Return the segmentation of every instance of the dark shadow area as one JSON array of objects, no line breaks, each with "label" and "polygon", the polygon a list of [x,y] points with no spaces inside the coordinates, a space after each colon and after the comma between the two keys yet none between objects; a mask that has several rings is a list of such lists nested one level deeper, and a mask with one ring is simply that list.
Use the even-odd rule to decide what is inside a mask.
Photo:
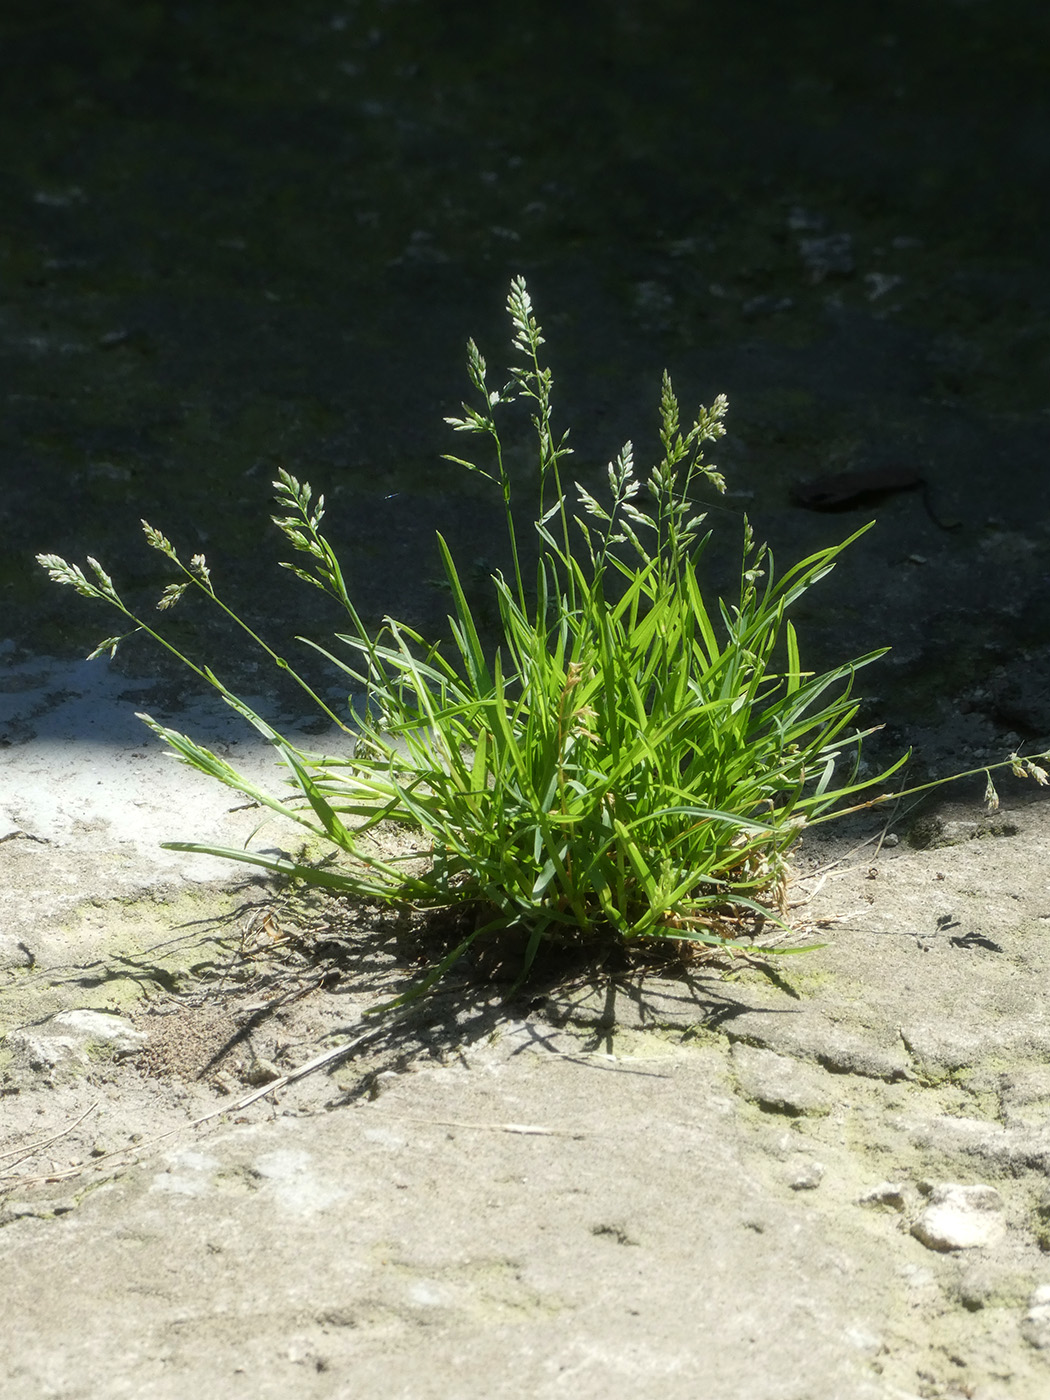
[{"label": "dark shadow area", "polygon": [[[795,7],[755,0],[488,7],[483,24],[467,8],[409,0],[300,4],[17,4],[0,15],[4,415],[0,415],[0,611],[8,655],[83,656],[117,620],[46,583],[31,561],[36,550],[100,557],[130,596],[151,608],[171,572],[141,539],[140,515],[162,528],[187,556],[203,550],[227,598],[283,652],[296,632],[329,634],[340,621],[319,596],[276,570],[283,550],[268,520],[269,482],[282,465],[327,492],[330,530],[363,615],[394,614],[434,635],[445,626],[433,531],[441,527],[478,596],[504,555],[497,501],[440,455],[459,446],[441,422],[464,398],[463,343],[472,333],[498,367],[509,336],[501,308],[511,274],[528,276],[556,374],[559,427],[572,426],[575,472],[591,486],[628,436],[652,459],[660,370],[670,368],[685,404],[730,394],[730,435],[718,455],[731,491],[714,520],[733,547],[745,507],[784,567],[874,515],[880,523],[797,610],[807,662],[815,667],[891,643],[894,658],[863,677],[873,716],[933,747],[1050,742],[1047,577],[1050,285],[1045,253],[1050,167],[1045,65],[1050,17],[1038,1],[866,0]],[[223,664],[225,678],[291,704],[276,674],[259,681],[249,649],[200,607],[173,623],[194,656]],[[792,501],[799,482],[845,477],[923,482],[922,489],[857,494],[829,517]],[[117,663],[140,675],[174,676],[169,660],[138,643]]]},{"label": "dark shadow area", "polygon": [[[375,1033],[365,1040],[370,1055],[381,1052],[384,1063],[350,1095],[370,1091],[371,1078],[388,1068],[387,1061],[402,1068],[419,1055],[445,1059],[511,1025],[523,1035],[521,1048],[546,1046],[558,1030],[585,1031],[584,1051],[606,1046],[618,1026],[672,1026],[681,1031],[718,1028],[753,1007],[724,981],[723,973],[735,963],[728,953],[688,960],[680,949],[653,946],[629,951],[620,946],[598,951],[542,945],[528,977],[520,981],[526,938],[493,939],[486,948],[466,954],[430,992],[375,1020]],[[462,938],[466,917],[463,911],[441,911],[433,916],[389,915],[383,927],[354,938],[308,933],[295,942],[293,955],[309,964],[311,983],[333,998],[343,996],[375,1005],[402,995]],[[772,964],[773,956],[760,947],[736,960],[762,973],[787,999],[799,1000],[797,993]],[[277,1009],[284,1001],[277,995],[264,1012]]]},{"label": "dark shadow area", "polygon": [[[260,1084],[291,1070],[320,1052],[350,1041],[346,1056],[334,1055],[328,1070],[365,1053],[371,1067],[347,1097],[372,1093],[378,1076],[427,1058],[447,1059],[513,1025],[526,1047],[566,1054],[563,1029],[580,1036],[581,1052],[611,1047],[617,1026],[672,1027],[684,1035],[728,1027],[736,1017],[761,1007],[765,1014],[790,1014],[798,994],[760,945],[735,959],[725,954],[684,961],[682,952],[654,947],[628,952],[544,948],[525,984],[516,986],[524,941],[490,945],[478,957],[464,956],[430,992],[394,1010],[373,1016],[375,1009],[407,993],[461,937],[462,914],[422,917],[402,910],[382,913],[345,899],[314,903],[315,915],[298,925],[270,899],[247,901],[220,920],[196,920],[160,945],[82,964],[31,971],[21,980],[58,988],[76,986],[94,1010],[119,1012],[127,1002],[126,982],[135,984],[136,1023],[149,1034],[146,1050],[126,1054],[148,1075],[211,1082],[234,1066],[244,1083],[252,1084],[256,1063],[264,1063]],[[723,978],[726,968],[745,965],[759,972],[783,996],[783,1006],[772,1006]],[[259,1045],[276,1037],[287,1044],[288,1061],[260,1061]]]}]

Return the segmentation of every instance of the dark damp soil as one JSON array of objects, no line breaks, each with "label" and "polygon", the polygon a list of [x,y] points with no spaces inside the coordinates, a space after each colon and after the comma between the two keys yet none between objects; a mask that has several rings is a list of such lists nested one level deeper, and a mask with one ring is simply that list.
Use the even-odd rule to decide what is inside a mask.
[{"label": "dark damp soil", "polygon": [[[267,5],[88,1],[75,7],[16,4],[0,14],[0,153],[3,376],[0,631],[21,649],[76,655],[115,629],[112,619],[45,584],[31,560],[37,550],[101,557],[132,595],[153,599],[170,575],[138,534],[143,515],[190,553],[203,550],[230,600],[284,648],[293,633],[336,626],[322,599],[275,569],[282,548],[268,520],[269,482],[281,465],[322,488],[360,610],[440,630],[445,608],[432,532],[440,525],[475,588],[502,562],[500,516],[481,485],[440,457],[457,446],[441,420],[464,396],[463,345],[472,333],[497,366],[509,338],[502,307],[510,276],[528,276],[557,376],[560,425],[572,425],[578,473],[589,481],[628,436],[651,453],[660,370],[669,368],[685,404],[730,394],[730,434],[719,455],[731,492],[712,518],[733,545],[745,508],[783,565],[877,517],[835,577],[799,605],[797,621],[815,664],[892,644],[894,655],[862,680],[893,741],[979,750],[1050,743],[1047,569],[1050,287],[1045,251],[1050,173],[1050,14],[1034,0],[864,0],[850,5],[656,0],[485,9],[385,0]],[[925,483],[819,514],[795,504],[799,482],[826,475],[905,471]],[[243,678],[252,664],[215,623],[189,611],[178,634]],[[141,649],[126,665],[165,665]]]}]

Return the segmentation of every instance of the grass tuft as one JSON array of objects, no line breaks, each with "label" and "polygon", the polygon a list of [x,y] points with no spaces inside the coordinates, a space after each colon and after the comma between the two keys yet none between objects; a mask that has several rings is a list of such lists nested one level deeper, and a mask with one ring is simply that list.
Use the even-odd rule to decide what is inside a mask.
[{"label": "grass tuft", "polygon": [[[769,924],[782,933],[790,853],[803,829],[886,797],[860,797],[883,786],[905,758],[873,777],[859,777],[860,746],[870,732],[855,729],[854,676],[883,653],[877,650],[818,675],[804,670],[789,609],[868,527],[796,563],[781,576],[744,517],[739,582],[730,599],[706,599],[699,572],[711,534],[697,492],[725,492],[724,479],[703,453],[725,433],[726,399],[720,396],[685,426],[667,373],[660,391],[660,461],[640,473],[629,442],[609,465],[602,499],[563,476],[571,448],[553,427],[552,378],[524,278],[515,278],[506,304],[514,330],[509,382],[491,388],[485,358],[471,340],[466,363],[475,398],[448,424],[487,447],[485,460],[448,459],[491,482],[504,504],[512,570],[491,577],[500,619],[499,646],[487,651],[452,554],[440,533],[437,542],[451,598],[451,644],[443,649],[391,617],[375,636],[364,625],[346,589],[339,561],[321,530],[325,499],[283,469],[276,482],[277,524],[299,559],[283,566],[336,601],[349,619],[337,652],[310,642],[368,702],[340,715],[220,601],[203,555],[184,564],[169,539],[143,521],[147,541],[182,571],[156,604],[167,612],[189,588],[203,592],[239,624],[348,736],[340,753],[304,752],[127,607],[99,563],[89,560],[96,582],[54,554],[38,556],[55,581],[115,606],[133,626],[95,649],[112,653],[132,633],[147,632],[191,667],[273,745],[290,789],[275,798],[195,741],[143,715],[143,720],[182,761],[325,838],[339,859],[316,866],[249,851],[172,841],[167,848],[217,855],[340,892],[423,908],[470,906],[469,933],[405,997],[425,991],[482,935],[524,937],[523,976],[543,944],[642,946],[668,940],[702,949],[746,949]],[[530,506],[521,508],[507,468],[499,422],[516,400],[530,413],[537,448]],[[419,832],[426,858],[385,854],[376,830],[391,821]],[[1013,766],[1042,780],[1042,770],[1012,756]],[[535,581],[525,576],[524,559],[535,559]]]}]

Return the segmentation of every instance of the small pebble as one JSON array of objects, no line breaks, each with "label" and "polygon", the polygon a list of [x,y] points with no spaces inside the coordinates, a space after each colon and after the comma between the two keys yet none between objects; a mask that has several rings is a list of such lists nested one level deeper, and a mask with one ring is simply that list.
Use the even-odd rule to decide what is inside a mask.
[{"label": "small pebble", "polygon": [[858,1198],[858,1204],[864,1206],[883,1206],[899,1211],[904,1210],[905,1200],[902,1183],[884,1181],[871,1188]]},{"label": "small pebble", "polygon": [[1029,1306],[1021,1325],[1022,1336],[1033,1347],[1042,1351],[1050,1350],[1050,1284],[1044,1284],[1036,1287],[1029,1300]]},{"label": "small pebble", "polygon": [[820,1185],[826,1170],[823,1164],[818,1161],[810,1161],[794,1172],[789,1181],[790,1189],[795,1191],[814,1190]]},{"label": "small pebble", "polygon": [[944,1252],[974,1248],[988,1248],[1000,1242],[1005,1234],[1002,1197],[995,1188],[982,1184],[966,1185],[943,1183],[933,1187],[928,1203],[910,1232],[928,1248]]}]

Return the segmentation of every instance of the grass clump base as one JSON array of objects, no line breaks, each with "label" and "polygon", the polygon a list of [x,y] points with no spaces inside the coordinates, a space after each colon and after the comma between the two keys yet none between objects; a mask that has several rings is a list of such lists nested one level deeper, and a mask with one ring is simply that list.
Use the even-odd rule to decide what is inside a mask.
[{"label": "grass clump base", "polygon": [[[194,588],[228,612],[346,735],[335,753],[309,752],[275,730],[205,666],[199,666],[126,606],[105,569],[89,558],[92,577],[55,555],[38,556],[54,580],[118,608],[131,628],[102,642],[93,654],[111,653],[134,632],[147,632],[186,663],[273,746],[287,783],[280,797],[260,788],[207,748],[143,714],[144,721],[183,762],[306,828],[331,848],[334,859],[316,863],[179,841],[168,848],[222,856],[334,891],[424,909],[464,907],[466,931],[405,996],[428,989],[476,940],[506,937],[527,973],[543,943],[597,948],[683,945],[702,950],[745,950],[770,923],[782,934],[789,855],[804,828],[854,810],[903,763],[862,779],[853,678],[880,650],[816,675],[804,670],[789,610],[864,530],[795,564],[778,578],[770,550],[756,542],[745,516],[738,586],[730,599],[706,599],[699,571],[710,536],[697,491],[724,492],[725,481],[703,452],[724,433],[724,395],[685,426],[667,374],[660,395],[660,461],[639,473],[629,442],[609,465],[602,499],[575,482],[571,497],[563,473],[571,448],[553,428],[552,378],[524,279],[516,278],[508,296],[514,355],[507,384],[491,387],[485,359],[469,341],[468,372],[477,398],[449,422],[455,432],[483,440],[486,459],[448,458],[490,481],[504,505],[511,568],[491,578],[500,620],[498,646],[486,648],[449,546],[436,536],[451,600],[450,643],[442,647],[390,617],[377,633],[365,626],[347,591],[338,558],[320,529],[325,500],[283,469],[278,476],[275,523],[299,557],[288,569],[338,603],[349,622],[335,650],[310,642],[364,700],[340,715],[220,601],[202,554],[184,563],[166,536],[143,521],[147,541],[181,571],[156,605],[164,613]],[[537,452],[525,511],[505,461],[500,424],[516,402],[530,414]],[[413,829],[415,849],[401,853],[375,838],[387,822]]]}]

